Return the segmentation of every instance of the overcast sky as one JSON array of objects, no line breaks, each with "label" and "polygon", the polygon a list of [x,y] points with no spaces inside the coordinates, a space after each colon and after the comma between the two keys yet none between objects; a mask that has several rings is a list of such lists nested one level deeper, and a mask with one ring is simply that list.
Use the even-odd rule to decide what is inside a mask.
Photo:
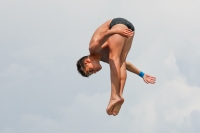
[{"label": "overcast sky", "polygon": [[[140,0],[41,0],[0,0],[0,114],[0,133],[103,133],[113,132],[120,133],[200,133],[200,83],[199,79],[200,71],[200,7],[199,9],[200,1],[196,0],[165,0],[167,1],[155,0],[148,1]],[[84,78],[79,75],[76,69],[76,61],[81,57],[88,54],[88,45],[91,37],[95,29],[104,22],[115,17],[123,17],[132,22],[135,27],[136,31],[132,46],[127,59],[144,72],[157,77],[157,82],[153,85],[145,84],[140,77],[128,71],[128,75],[124,93],[125,101],[118,116],[115,117],[106,115],[106,108],[109,101],[110,91],[110,74],[108,64],[102,63],[103,69],[99,72],[89,78]]]}]

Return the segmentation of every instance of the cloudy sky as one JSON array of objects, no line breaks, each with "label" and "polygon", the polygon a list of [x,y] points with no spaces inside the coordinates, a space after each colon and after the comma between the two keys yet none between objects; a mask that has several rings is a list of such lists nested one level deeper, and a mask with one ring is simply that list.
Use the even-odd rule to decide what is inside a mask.
[{"label": "cloudy sky", "polygon": [[[200,84],[199,80],[200,70],[200,25],[200,1],[194,0],[153,0],[149,1],[139,0],[109,0],[9,0],[0,0],[0,114],[0,133],[103,133],[114,132],[121,133],[200,133]],[[106,115],[106,108],[109,101],[110,91],[110,83],[109,68],[107,64],[102,63],[103,69],[98,73],[88,78],[83,78],[77,72],[75,62],[81,57],[88,54],[88,44],[95,29],[106,20],[111,19],[116,17],[123,17],[129,20],[135,25],[136,32],[130,52],[127,59],[144,72],[157,77],[157,83],[153,85],[146,85],[139,76],[129,72],[124,94],[125,101],[118,116],[115,117]]]}]

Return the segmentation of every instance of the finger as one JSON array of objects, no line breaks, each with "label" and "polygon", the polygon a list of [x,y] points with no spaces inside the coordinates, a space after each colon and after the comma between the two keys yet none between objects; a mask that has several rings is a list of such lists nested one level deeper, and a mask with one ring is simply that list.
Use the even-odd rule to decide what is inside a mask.
[{"label": "finger", "polygon": [[133,33],[133,31],[129,29],[124,31],[128,33]]},{"label": "finger", "polygon": [[133,32],[131,29],[127,29],[128,31]]},{"label": "finger", "polygon": [[148,83],[148,82],[145,78],[144,81],[147,85]]},{"label": "finger", "polygon": [[131,30],[127,31],[128,33],[133,34],[133,32],[134,31]]},{"label": "finger", "polygon": [[156,79],[154,78],[150,79],[153,81],[156,81]]},{"label": "finger", "polygon": [[149,78],[147,79],[148,83],[151,83],[151,85],[154,81],[151,79]]},{"label": "finger", "polygon": [[157,78],[155,77],[150,77],[155,79]]},{"label": "finger", "polygon": [[134,32],[130,29],[126,29],[125,31],[132,32]]},{"label": "finger", "polygon": [[128,37],[129,35],[129,33],[125,31],[123,34],[124,37]]},{"label": "finger", "polygon": [[130,36],[133,36],[133,33],[130,33]]},{"label": "finger", "polygon": [[156,82],[153,80],[152,79],[151,84],[154,84]]},{"label": "finger", "polygon": [[153,79],[154,82],[156,82],[156,79]]},{"label": "finger", "polygon": [[133,33],[130,32],[126,34],[129,36],[133,36]]},{"label": "finger", "polygon": [[148,78],[144,80],[147,82],[148,84],[150,81]]},{"label": "finger", "polygon": [[144,82],[147,83],[147,82],[144,78]]}]

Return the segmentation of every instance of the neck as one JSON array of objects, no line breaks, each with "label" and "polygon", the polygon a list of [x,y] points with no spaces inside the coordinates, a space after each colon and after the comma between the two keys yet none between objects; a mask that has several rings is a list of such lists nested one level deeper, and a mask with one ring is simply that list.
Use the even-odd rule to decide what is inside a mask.
[{"label": "neck", "polygon": [[101,54],[97,54],[93,55],[89,55],[88,58],[92,60],[96,60],[101,61],[99,60],[103,57],[102,56]]}]

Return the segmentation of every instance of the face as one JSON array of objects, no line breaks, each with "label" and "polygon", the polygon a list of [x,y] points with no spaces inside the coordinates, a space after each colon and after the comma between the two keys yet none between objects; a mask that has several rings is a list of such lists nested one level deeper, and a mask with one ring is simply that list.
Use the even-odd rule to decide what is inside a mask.
[{"label": "face", "polygon": [[90,75],[97,72],[101,70],[102,68],[100,64],[101,63],[93,62],[90,61],[86,63],[86,72],[90,74],[88,75]]}]

